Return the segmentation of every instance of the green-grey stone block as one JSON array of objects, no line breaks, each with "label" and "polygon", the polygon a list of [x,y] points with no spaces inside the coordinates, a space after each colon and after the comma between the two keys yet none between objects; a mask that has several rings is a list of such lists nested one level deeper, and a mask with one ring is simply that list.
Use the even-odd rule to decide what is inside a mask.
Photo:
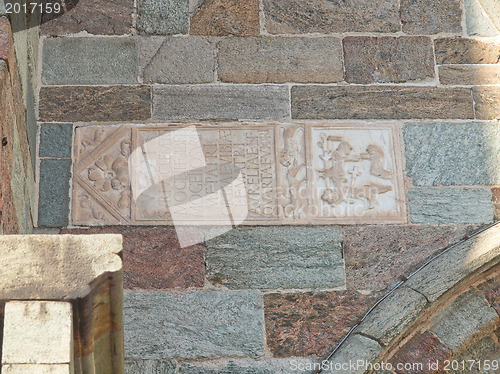
[{"label": "green-grey stone block", "polygon": [[187,363],[182,365],[180,369],[180,374],[296,374],[313,371],[315,363],[311,360],[300,358],[293,358],[289,359],[278,359],[256,360],[243,359],[239,360],[230,360],[226,362]]},{"label": "green-grey stone block", "polygon": [[40,142],[39,157],[65,158],[71,158],[72,138],[73,128],[73,124],[42,124],[40,134]]},{"label": "green-grey stone block", "polygon": [[125,374],[178,374],[176,361],[170,360],[125,360]]},{"label": "green-grey stone block", "polygon": [[406,124],[403,130],[405,146],[406,167],[408,176],[412,178],[413,185],[417,186],[480,185],[493,185],[500,184],[500,146],[500,123],[470,123],[418,123]]},{"label": "green-grey stone block", "polygon": [[39,202],[38,227],[63,227],[68,225],[69,201],[71,170],[72,159],[42,159],[40,165]]},{"label": "green-grey stone block", "polygon": [[499,32],[493,24],[480,5],[478,0],[464,0],[465,9],[466,21],[467,34],[471,36],[495,36],[499,34]]},{"label": "green-grey stone block", "polygon": [[124,292],[125,356],[130,359],[203,358],[219,356],[240,357],[255,357],[264,355],[263,320],[263,299],[258,291],[196,291],[174,294],[167,292]]},{"label": "green-grey stone block", "polygon": [[342,256],[341,241],[338,228],[330,226],[317,226],[313,227],[303,226],[272,226],[270,227],[239,227],[206,242],[207,279],[215,284],[221,284],[231,289],[244,289],[249,288],[270,289],[333,288],[345,285],[344,267]]},{"label": "green-grey stone block", "polygon": [[189,0],[137,0],[137,28],[140,34],[160,35],[187,34],[189,30]]},{"label": "green-grey stone block", "polygon": [[57,38],[46,38],[43,44],[43,64],[42,83],[47,84],[56,84],[60,85],[67,84],[118,84],[137,83],[139,70],[139,49],[137,40],[131,38],[109,37],[61,37]]},{"label": "green-grey stone block", "polygon": [[408,194],[410,210],[410,220],[412,223],[435,224],[460,223],[488,223],[493,222],[494,215],[492,202],[491,191],[485,188],[467,188],[450,187],[446,188],[417,188],[410,190]]}]

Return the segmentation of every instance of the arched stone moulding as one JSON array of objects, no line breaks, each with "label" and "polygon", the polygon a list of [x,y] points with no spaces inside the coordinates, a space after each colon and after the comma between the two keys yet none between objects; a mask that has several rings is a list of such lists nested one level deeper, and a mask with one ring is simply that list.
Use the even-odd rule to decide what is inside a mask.
[{"label": "arched stone moulding", "polygon": [[[489,360],[500,360],[500,323],[500,225],[496,225],[457,246],[436,259],[396,290],[375,309],[357,328],[333,356],[323,372],[334,372],[335,365],[340,365],[359,360],[374,365],[382,362],[386,363],[386,373],[441,373],[450,360],[448,370],[459,373],[461,369],[451,368],[452,361],[475,360],[475,369]],[[364,364],[354,369],[350,368],[349,373],[374,373],[371,366]],[[405,364],[421,364],[422,367],[404,368]],[[387,363],[393,366],[388,369]],[[398,368],[397,364],[404,364]]]}]

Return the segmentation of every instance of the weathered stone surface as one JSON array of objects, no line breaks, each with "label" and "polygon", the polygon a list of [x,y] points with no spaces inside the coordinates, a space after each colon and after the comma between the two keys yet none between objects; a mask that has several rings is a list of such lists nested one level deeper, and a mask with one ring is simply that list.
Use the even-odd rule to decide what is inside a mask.
[{"label": "weathered stone surface", "polygon": [[490,279],[489,279],[477,286],[477,288],[486,298],[491,307],[495,309],[500,316],[500,279],[495,277]]},{"label": "weathered stone surface", "polygon": [[500,43],[491,41],[483,41],[475,39],[461,38],[437,38],[435,42],[436,63],[439,65],[448,64],[497,64],[500,60]]},{"label": "weathered stone surface", "polygon": [[442,66],[439,66],[439,79],[441,84],[460,85],[481,85],[500,84],[500,65],[446,65]]},{"label": "weathered stone surface", "polygon": [[409,191],[408,195],[410,211],[410,220],[412,223],[435,224],[458,223],[488,223],[493,222],[494,215],[490,189],[482,188],[416,188]]},{"label": "weathered stone surface", "polygon": [[347,83],[398,83],[428,80],[434,78],[434,58],[432,40],[426,37],[371,37],[365,36],[359,37],[349,36],[343,39],[345,73]]},{"label": "weathered stone surface", "polygon": [[318,38],[262,37],[254,38],[225,38],[219,43],[218,64],[219,79],[224,82],[245,83],[278,83],[291,82],[320,83],[337,82],[343,80],[342,52],[340,39],[326,37]]},{"label": "weathered stone surface", "polygon": [[500,155],[496,145],[500,140],[500,128],[497,123],[474,123],[416,123],[406,124],[403,129],[405,148],[407,174],[411,179],[414,186],[441,186],[456,185],[460,186],[475,185],[494,185],[500,183],[500,176],[497,171],[497,166],[500,162]]},{"label": "weathered stone surface", "polygon": [[194,36],[192,37],[168,37],[164,38],[148,37],[141,38],[141,68],[144,82],[149,83],[171,84],[194,83],[207,83],[214,82],[215,78],[215,45],[204,38]]},{"label": "weathered stone surface", "polygon": [[378,306],[367,318],[356,331],[377,339],[377,341],[384,345],[388,345],[392,339],[400,334],[417,319],[420,313],[427,303],[426,299],[420,294],[404,286],[398,289]]},{"label": "weathered stone surface", "polygon": [[426,34],[449,33],[462,34],[462,10],[461,1],[457,0],[446,0],[437,2],[432,0],[401,0],[401,11],[402,31],[411,34]]},{"label": "weathered stone surface", "polygon": [[[85,235],[94,234],[121,234],[123,238],[124,289],[141,289],[148,290],[174,288],[203,287],[205,275],[204,250],[203,243],[181,249],[177,238],[176,229],[164,227],[145,228],[133,227],[103,227],[85,229],[63,229],[61,233],[74,235],[81,234]],[[201,234],[194,229],[184,228],[178,228],[183,234],[198,237],[199,243],[204,242]]]},{"label": "weathered stone surface", "polygon": [[466,26],[467,34],[471,36],[484,36],[489,37],[498,35],[499,33],[498,29],[494,25],[491,19],[483,9],[479,1],[480,0],[464,0],[465,11],[466,19]]},{"label": "weathered stone surface", "polygon": [[176,361],[172,360],[125,360],[125,374],[177,374],[178,367]]},{"label": "weathered stone surface", "polygon": [[40,163],[39,201],[38,216],[38,227],[62,227],[68,225],[70,184],[71,174],[71,159],[43,159]]},{"label": "weathered stone surface", "polygon": [[500,227],[494,226],[485,231],[458,245],[429,264],[409,280],[406,285],[418,292],[423,293],[430,302],[434,301],[451,288],[458,282],[482,266],[486,269],[493,266],[498,263],[499,259],[500,249],[499,241],[500,235]]},{"label": "weathered stone surface", "polygon": [[[365,366],[361,365],[357,366],[353,369],[349,363],[357,363],[359,359],[364,363],[370,363],[375,361],[382,352],[382,348],[376,341],[361,335],[354,335],[338,350],[332,358],[329,364],[330,365],[328,369],[323,371],[326,373],[359,374],[365,374]],[[343,365],[342,368],[349,368],[346,370],[339,370],[335,369],[336,365]]]},{"label": "weathered stone surface", "polygon": [[72,38],[48,38],[44,40],[43,55],[43,64],[42,83],[47,84],[117,84],[136,83],[138,79],[139,67],[138,45],[136,40],[128,38],[90,37]]},{"label": "weathered stone surface", "polygon": [[491,189],[492,195],[492,200],[494,211],[494,217],[495,221],[496,221],[500,220],[500,187],[494,187]]},{"label": "weathered stone surface", "polygon": [[42,87],[40,91],[39,108],[39,121],[55,121],[60,122],[69,121],[122,121],[143,120],[151,118],[151,87],[142,86],[55,86],[53,87]]},{"label": "weathered stone surface", "polygon": [[185,87],[181,86],[155,87],[153,97],[153,118],[161,120],[178,119],[278,119],[289,115],[289,95],[287,87],[275,86],[235,86],[195,86]]},{"label": "weathered stone surface", "polygon": [[500,5],[497,1],[493,0],[478,0],[480,4],[484,10],[485,13],[489,18],[495,26],[496,28],[500,30]]},{"label": "weathered stone surface", "polygon": [[121,259],[117,254],[121,252],[122,241],[119,235],[80,236],[62,235],[39,235],[9,236],[0,236],[0,249],[2,249],[1,264],[4,273],[1,281],[0,296],[4,299],[57,299],[64,300],[87,296],[90,291],[89,284],[104,273],[119,272],[122,267]]},{"label": "weathered stone surface", "polygon": [[183,364],[180,369],[180,374],[256,374],[297,374],[307,372],[307,370],[312,371],[314,366],[314,362],[310,360],[302,358],[295,359],[281,359],[249,360],[246,359],[210,362],[199,364]]},{"label": "weathered stone surface", "polygon": [[134,1],[130,0],[116,0],[103,2],[100,0],[64,0],[68,11],[57,17],[47,13],[43,14],[41,30],[42,34],[54,36],[69,34],[75,34],[84,31],[90,34],[101,35],[121,35],[130,33],[132,28],[132,15],[134,11]]},{"label": "weathered stone surface", "polygon": [[72,372],[70,364],[6,364],[2,366],[2,372],[5,374],[71,374]]},{"label": "weathered stone surface", "polygon": [[426,259],[478,230],[480,226],[476,225],[386,225],[346,226],[342,227],[341,232],[346,270],[347,288],[355,290],[382,290],[396,283],[401,275],[407,275],[423,263]]},{"label": "weathered stone surface", "polygon": [[201,4],[191,17],[190,24],[190,34],[199,35],[225,36],[229,35],[244,36],[259,35],[260,30],[259,11],[259,0],[248,0],[244,1],[234,0],[202,0]]},{"label": "weathered stone surface", "polygon": [[73,124],[41,124],[40,137],[39,157],[71,158],[71,154],[73,129]]},{"label": "weathered stone surface", "polygon": [[331,292],[281,293],[265,294],[264,299],[264,307],[267,338],[267,344],[275,357],[305,356],[312,355],[321,357],[328,354],[344,336],[347,332],[364,314],[375,301],[377,295],[363,295],[357,292],[343,291]]},{"label": "weathered stone surface", "polygon": [[182,34],[187,34],[189,29],[189,0],[169,0],[165,1],[159,0],[137,0],[137,28],[140,34],[154,34],[159,35]]},{"label": "weathered stone surface", "polygon": [[[420,364],[421,368],[414,367],[411,371],[412,374],[424,374],[437,373],[444,367],[444,360],[449,360],[451,357],[451,352],[435,335],[427,331],[423,333],[416,335],[401,348],[395,354],[390,361],[395,368],[398,363],[411,363]],[[429,370],[429,364],[439,361],[439,367],[437,371]],[[405,374],[408,372],[404,370],[396,370],[396,374]]]},{"label": "weathered stone surface", "polygon": [[364,1],[348,2],[333,2],[325,0],[295,0],[286,2],[279,0],[263,0],[267,31],[272,34],[327,33],[356,32],[395,32],[400,31],[398,4],[393,0],[379,0],[368,2]]},{"label": "weathered stone surface", "polygon": [[2,350],[2,364],[46,364],[69,363],[73,360],[72,343],[72,305],[68,302],[42,301],[10,301],[5,304]]},{"label": "weathered stone surface", "polygon": [[431,329],[444,344],[454,352],[456,352],[467,343],[476,334],[487,329],[491,329],[499,317],[494,311],[477,291],[473,290],[460,295],[456,300],[440,313],[432,319],[433,325]]},{"label": "weathered stone surface", "polygon": [[262,299],[259,293],[255,291],[226,292],[222,291],[200,291],[183,293],[176,295],[165,292],[157,292],[147,293],[134,291],[125,293],[124,309],[126,357],[137,359],[180,358],[197,358],[218,356],[245,357],[263,356],[264,352],[262,309]]},{"label": "weathered stone surface", "polygon": [[500,119],[500,89],[497,87],[493,87],[482,86],[478,87],[473,87],[473,95],[475,104],[475,108],[476,118],[482,120],[489,120]]},{"label": "weathered stone surface", "polygon": [[332,288],[345,285],[342,254],[338,229],[334,227],[286,227],[272,226],[270,227],[240,227],[206,242],[207,252],[207,273],[208,280],[215,284],[221,284],[230,288],[294,289],[307,288]]},{"label": "weathered stone surface", "polygon": [[411,87],[392,86],[366,87],[353,86],[349,87],[295,86],[291,90],[292,98],[292,118],[303,119],[366,119],[370,118],[391,119],[427,118],[434,119],[444,118],[469,119],[474,118],[473,105],[470,89],[463,88]]}]

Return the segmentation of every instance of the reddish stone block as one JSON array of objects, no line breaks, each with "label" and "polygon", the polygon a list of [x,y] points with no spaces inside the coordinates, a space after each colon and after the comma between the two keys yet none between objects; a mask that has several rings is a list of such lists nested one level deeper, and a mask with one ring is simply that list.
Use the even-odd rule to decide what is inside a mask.
[{"label": "reddish stone block", "polygon": [[7,62],[10,56],[11,36],[11,28],[9,20],[5,17],[1,17],[0,20],[0,59],[1,59]]},{"label": "reddish stone block", "polygon": [[366,312],[375,302],[379,295],[363,295],[357,292],[343,291],[335,292],[315,292],[282,294],[278,293],[264,295],[264,308],[267,343],[275,357],[305,356],[312,355],[321,357],[327,355],[338,343],[348,331]]},{"label": "reddish stone block", "polygon": [[[204,286],[205,272],[204,245],[198,244],[181,249],[174,227],[123,227],[97,227],[86,229],[62,229],[61,233],[70,234],[96,234],[115,233],[123,235],[123,251],[124,289],[161,289],[199,287]],[[194,229],[186,229],[190,235],[197,236],[201,244],[204,240],[200,232]]]},{"label": "reddish stone block", "polygon": [[[398,352],[389,360],[395,369],[395,372],[399,374],[428,374],[441,372],[444,364],[444,361],[451,358],[452,353],[436,336],[429,332],[424,332],[423,334],[419,334],[414,337],[398,350]],[[410,369],[397,369],[398,364],[407,364],[414,366]],[[437,362],[440,364],[436,370],[429,364]],[[421,365],[421,367],[417,367],[416,365]]]},{"label": "reddish stone block", "polygon": [[494,208],[494,217],[495,221],[496,221],[500,220],[500,187],[494,187],[491,189],[492,195],[492,200]]},{"label": "reddish stone block", "polygon": [[486,299],[490,305],[494,308],[500,316],[500,280],[497,275],[496,277],[489,279],[477,286],[478,290],[485,295]]}]

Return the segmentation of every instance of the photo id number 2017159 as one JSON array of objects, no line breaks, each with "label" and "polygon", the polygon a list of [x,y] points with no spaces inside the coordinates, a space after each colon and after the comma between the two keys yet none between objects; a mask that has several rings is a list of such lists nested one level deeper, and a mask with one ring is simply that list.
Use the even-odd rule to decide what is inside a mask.
[{"label": "photo id number 2017159", "polygon": [[39,2],[26,2],[21,4],[20,2],[6,2],[5,4],[6,14],[12,14],[25,13],[23,14],[33,13],[37,12],[50,14],[53,13],[61,13],[63,9],[60,3],[52,2],[41,1]]}]

